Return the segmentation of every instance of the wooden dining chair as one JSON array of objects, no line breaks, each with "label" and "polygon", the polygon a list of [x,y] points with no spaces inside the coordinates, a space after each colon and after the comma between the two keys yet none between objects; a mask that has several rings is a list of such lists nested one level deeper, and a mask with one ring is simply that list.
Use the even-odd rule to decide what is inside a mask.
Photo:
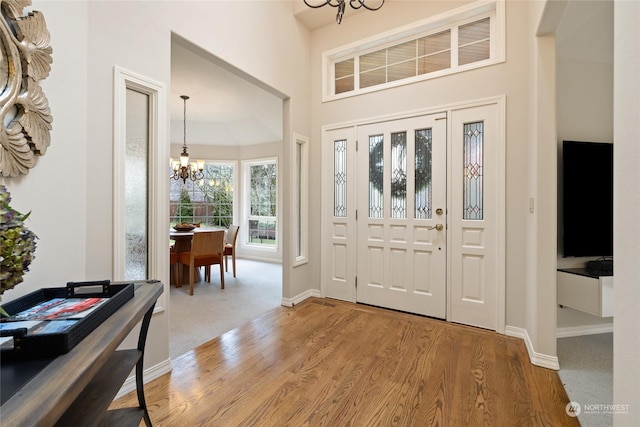
[{"label": "wooden dining chair", "polygon": [[[194,283],[195,269],[203,266],[220,265],[220,271],[221,289],[224,289],[224,272],[222,263],[224,248],[224,240],[225,230],[213,230],[211,231],[202,231],[194,233],[189,252],[180,253],[181,272],[180,277],[182,277],[182,270],[183,266],[189,266],[189,275],[190,295],[194,294]],[[210,283],[210,275],[205,277]]]},{"label": "wooden dining chair", "polygon": [[231,224],[227,232],[227,240],[225,246],[223,255],[225,259],[225,271],[229,272],[228,271],[228,256],[231,255],[232,259],[233,277],[236,278],[236,243],[238,235],[239,227],[240,226]]}]

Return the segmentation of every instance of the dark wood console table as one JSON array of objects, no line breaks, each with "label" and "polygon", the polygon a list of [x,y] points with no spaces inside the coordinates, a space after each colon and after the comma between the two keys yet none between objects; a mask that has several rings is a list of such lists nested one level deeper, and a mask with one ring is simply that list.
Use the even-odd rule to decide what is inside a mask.
[{"label": "dark wood console table", "polygon": [[[29,361],[25,360],[2,362],[3,376],[16,364],[15,369],[23,376],[31,370],[33,375],[0,406],[2,427],[19,426],[90,426],[99,425],[138,426],[142,418],[149,427],[151,423],[144,398],[143,381],[143,368],[144,350],[148,328],[156,301],[163,291],[164,285],[158,282],[135,282],[135,296],[114,313],[68,353],[46,360]],[[139,407],[108,411],[109,405],[134,367],[136,372],[136,383]],[[142,325],[136,349],[116,350],[121,343],[142,318]],[[0,378],[1,386],[5,387],[5,379]]]}]

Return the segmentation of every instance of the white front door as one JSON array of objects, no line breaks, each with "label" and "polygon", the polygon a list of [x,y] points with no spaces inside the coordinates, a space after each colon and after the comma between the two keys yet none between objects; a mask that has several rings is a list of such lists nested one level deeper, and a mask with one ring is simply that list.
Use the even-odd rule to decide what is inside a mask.
[{"label": "white front door", "polygon": [[379,306],[448,320],[503,332],[504,324],[504,112],[503,99],[493,99],[486,102],[447,109],[440,113],[327,130],[324,135],[325,147],[323,151],[326,177],[323,198],[324,215],[322,289],[324,296]]},{"label": "white front door", "polygon": [[446,207],[446,114],[430,115],[358,127],[357,231],[357,301],[439,318],[446,318],[446,256],[447,252]]}]

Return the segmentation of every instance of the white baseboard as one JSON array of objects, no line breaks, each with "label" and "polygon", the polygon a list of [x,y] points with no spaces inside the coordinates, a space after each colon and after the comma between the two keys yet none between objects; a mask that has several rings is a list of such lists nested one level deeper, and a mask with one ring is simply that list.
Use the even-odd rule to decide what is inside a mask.
[{"label": "white baseboard", "polygon": [[607,323],[605,324],[586,325],[571,327],[567,327],[557,328],[556,333],[556,338],[561,338],[579,336],[596,334],[607,333],[613,332],[613,323]]},{"label": "white baseboard", "polygon": [[303,301],[311,297],[321,297],[321,292],[317,289],[312,289],[304,292],[292,298],[282,298],[281,305],[287,307],[291,307],[302,302]]},{"label": "white baseboard", "polygon": [[505,327],[505,335],[518,338],[524,339],[527,334],[525,329],[507,325]]},{"label": "white baseboard", "polygon": [[[144,385],[154,380],[167,373],[171,372],[171,361],[172,360],[168,359],[160,363],[143,371]],[[132,391],[136,391],[136,385],[135,370],[129,378],[124,382],[121,388],[116,396],[114,400],[119,398],[127,394]]]},{"label": "white baseboard", "polygon": [[533,345],[526,329],[506,325],[505,330],[505,335],[523,339],[524,340],[531,363],[537,366],[543,367],[548,369],[559,370],[559,362],[557,356],[552,356],[535,352]]}]

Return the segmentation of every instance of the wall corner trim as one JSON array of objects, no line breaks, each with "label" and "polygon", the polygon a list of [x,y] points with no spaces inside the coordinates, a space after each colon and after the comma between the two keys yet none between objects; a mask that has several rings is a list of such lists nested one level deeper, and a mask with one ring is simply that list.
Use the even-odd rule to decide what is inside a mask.
[{"label": "wall corner trim", "polygon": [[535,352],[533,345],[526,329],[507,325],[505,328],[505,335],[523,339],[525,343],[530,360],[532,364],[545,368],[555,370],[559,370],[559,362],[557,356],[551,356]]},{"label": "wall corner trim", "polygon": [[300,303],[309,298],[314,297],[323,298],[319,289],[311,289],[305,291],[302,293],[291,298],[282,298],[281,305],[287,307],[292,307]]}]

